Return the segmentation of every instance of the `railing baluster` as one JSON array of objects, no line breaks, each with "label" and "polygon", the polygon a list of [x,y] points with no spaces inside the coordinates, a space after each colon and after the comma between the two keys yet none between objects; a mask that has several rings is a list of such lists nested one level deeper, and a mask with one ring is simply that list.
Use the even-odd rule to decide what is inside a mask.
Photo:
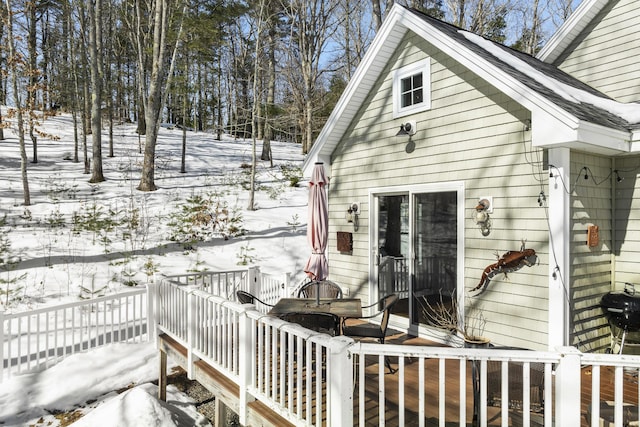
[{"label": "railing baluster", "polygon": [[596,427],[599,423],[600,413],[600,365],[594,365],[591,369],[591,425]]},{"label": "railing baluster", "polygon": [[[466,387],[459,386],[459,399],[460,403],[459,414],[459,423],[460,427],[466,426]],[[466,384],[466,375],[467,361],[465,358],[461,358],[459,364],[459,385]],[[421,382],[422,385],[424,382]]]},{"label": "railing baluster", "polygon": [[359,395],[359,406],[360,404],[359,412],[359,416],[360,426],[363,427],[365,424],[366,417],[365,404],[365,385],[366,381],[365,374],[365,356],[362,352],[357,355],[359,365],[358,365]]},{"label": "railing baluster", "polygon": [[487,359],[480,359],[480,421],[482,427],[486,427],[487,425],[487,375]]},{"label": "railing baluster", "polygon": [[446,359],[440,357],[439,362],[439,406],[438,410],[439,416],[439,426],[444,427],[446,422],[445,409],[446,398],[445,395],[446,373],[445,363]]},{"label": "railing baluster", "polygon": [[615,372],[614,377],[614,397],[615,407],[614,411],[615,413],[614,417],[615,427],[622,427],[624,423],[623,422],[623,398],[624,400],[623,391],[623,366],[616,366],[614,372]]},{"label": "railing baluster", "polygon": [[522,387],[523,405],[522,411],[523,413],[523,425],[527,427],[530,426],[530,412],[531,408],[530,401],[530,395],[531,391],[530,384],[530,362],[524,362],[522,367],[523,383]]},{"label": "railing baluster", "polygon": [[[378,357],[378,383],[379,389],[378,398],[378,402],[385,402],[385,383],[384,385],[385,355],[381,353]],[[379,408],[379,420],[378,425],[382,427],[385,425],[385,405],[380,403]]]},{"label": "railing baluster", "polygon": [[[509,409],[509,361],[501,361],[501,385],[502,383],[501,392],[501,423],[502,427],[508,427]],[[483,398],[481,399],[483,402],[487,399]]]}]

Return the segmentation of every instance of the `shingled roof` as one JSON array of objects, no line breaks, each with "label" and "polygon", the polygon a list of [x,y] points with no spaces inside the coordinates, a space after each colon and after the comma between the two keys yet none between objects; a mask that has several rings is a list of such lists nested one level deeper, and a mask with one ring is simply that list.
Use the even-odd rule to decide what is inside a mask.
[{"label": "shingled roof", "polygon": [[[415,9],[408,9],[413,13],[417,15],[427,23],[465,47],[487,60],[532,90],[538,93],[564,110],[581,120],[618,130],[628,131],[639,126],[631,124],[624,119],[604,109],[594,105],[582,102],[571,102],[541,83],[533,79],[521,70],[495,56],[492,52],[475,43],[465,36],[460,28],[427,15]],[[532,56],[492,41],[495,46],[542,73],[548,78],[599,97],[611,100],[611,98],[559,69],[553,65],[541,61]]]},{"label": "shingled roof", "polygon": [[302,173],[308,177],[314,164],[319,161],[330,166],[332,154],[370,92],[375,86],[408,32],[413,32],[516,101],[532,112],[532,142],[539,147],[563,145],[609,155],[635,151],[630,142],[637,140],[640,123],[633,124],[628,118],[640,117],[640,105],[622,104],[550,64],[531,56],[486,39],[418,11],[396,3],[392,8],[316,140],[305,160]]}]

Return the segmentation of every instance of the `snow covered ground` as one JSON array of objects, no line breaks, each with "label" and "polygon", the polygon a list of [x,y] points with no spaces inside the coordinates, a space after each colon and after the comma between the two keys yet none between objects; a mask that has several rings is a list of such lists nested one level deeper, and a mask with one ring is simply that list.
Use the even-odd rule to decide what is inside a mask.
[{"label": "snow covered ground", "polygon": [[[34,150],[27,139],[28,175],[32,206],[24,206],[17,134],[11,129],[4,130],[6,140],[0,141],[0,310],[11,313],[127,290],[157,279],[158,275],[200,271],[238,269],[257,264],[263,272],[274,274],[292,273],[294,282],[304,279],[302,270],[310,252],[306,239],[307,187],[303,182],[292,188],[289,177],[298,174],[303,159],[298,144],[273,142],[274,167],[259,160],[254,210],[248,210],[247,167],[251,161],[251,142],[227,137],[217,142],[212,134],[187,132],[186,173],[180,173],[182,130],[166,127],[160,129],[156,165],[156,191],[147,193],[137,191],[142,160],[134,124],[120,124],[114,131],[114,157],[109,157],[107,130],[103,129],[103,166],[106,182],[89,185],[89,175],[83,173],[83,164],[73,162],[73,129],[71,116],[61,115],[39,121],[38,163],[31,163]],[[207,423],[178,391],[169,389],[168,406],[157,401],[151,380],[157,380],[157,353],[152,344],[119,344],[72,356],[45,371],[14,377],[0,385],[0,426],[60,425],[53,413],[75,409],[86,415],[73,425],[146,426],[203,425]],[[185,234],[201,236],[199,241],[187,241]],[[203,213],[204,221],[193,220],[195,211]],[[120,395],[113,391],[132,387]]]}]

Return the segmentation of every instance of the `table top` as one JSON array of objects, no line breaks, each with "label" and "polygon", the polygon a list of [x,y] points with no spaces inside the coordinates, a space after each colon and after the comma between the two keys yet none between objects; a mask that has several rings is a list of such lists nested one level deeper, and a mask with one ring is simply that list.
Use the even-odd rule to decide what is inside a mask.
[{"label": "table top", "polygon": [[269,312],[268,315],[278,316],[289,313],[316,313],[320,312],[333,314],[340,317],[362,317],[361,299],[357,298],[330,299],[324,298],[320,299],[319,306],[315,298],[281,298]]}]

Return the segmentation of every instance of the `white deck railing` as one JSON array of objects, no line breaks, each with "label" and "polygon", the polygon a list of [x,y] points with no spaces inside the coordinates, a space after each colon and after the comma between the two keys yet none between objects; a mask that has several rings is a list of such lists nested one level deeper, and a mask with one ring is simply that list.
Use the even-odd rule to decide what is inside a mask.
[{"label": "white deck railing", "polygon": [[228,300],[235,300],[235,292],[239,290],[249,292],[267,304],[275,304],[280,298],[290,296],[293,290],[289,273],[277,276],[261,273],[259,267],[252,267],[244,270],[227,271],[223,272],[207,271],[177,275],[167,275],[162,277],[163,281],[182,286],[186,286],[199,289],[210,294],[222,297]]},{"label": "white deck railing", "polygon": [[[69,355],[114,342],[138,342],[147,340],[156,333],[151,329],[159,322],[170,325],[173,332],[182,339],[186,339],[189,332],[188,325],[180,308],[186,304],[186,294],[180,290],[180,286],[163,288],[163,310],[157,312],[158,320],[149,322],[147,313],[155,314],[148,308],[147,289],[138,289],[122,293],[19,313],[9,314],[0,311],[0,383],[11,375],[44,368]],[[194,273],[161,277],[168,283],[187,286],[191,289],[199,289],[207,295],[217,295],[233,300],[236,290],[241,289],[254,293],[266,302],[272,303],[291,292],[289,274],[279,277],[261,273],[257,267],[244,270]]]},{"label": "white deck railing", "polygon": [[[0,314],[0,360],[0,380],[14,373],[40,368],[67,355],[111,342],[143,340],[160,333],[167,333],[187,348],[189,376],[193,374],[193,365],[198,358],[210,364],[239,385],[242,407],[256,398],[296,425],[351,425],[355,418],[361,426],[372,421],[365,418],[365,405],[378,405],[377,424],[384,425],[388,399],[393,397],[400,424],[413,422],[407,414],[424,413],[427,406],[437,405],[437,418],[439,425],[465,424],[469,417],[469,375],[477,375],[479,405],[475,405],[480,426],[488,425],[489,412],[504,425],[599,426],[604,419],[619,427],[638,421],[640,393],[640,356],[584,354],[571,347],[548,352],[489,349],[470,349],[357,343],[347,337],[332,337],[314,332],[256,311],[252,305],[240,305],[232,300],[237,289],[246,290],[273,304],[281,296],[292,293],[287,276],[280,278],[264,275],[252,269],[237,272],[201,273],[165,277],[160,283],[149,285],[148,291],[142,290],[17,314]],[[407,396],[404,386],[408,375],[417,375],[420,384],[430,384],[417,391],[417,396]],[[455,415],[447,407],[446,396],[452,383],[459,401]],[[377,359],[378,375],[365,375],[365,359]],[[384,375],[386,357],[391,358],[398,371],[393,375]],[[397,390],[397,396],[385,396],[385,390]],[[388,381],[396,381],[395,389],[386,387]],[[241,422],[246,421],[247,414],[240,411]],[[513,373],[518,373],[519,380],[513,384]],[[371,386],[379,392],[371,394]]]},{"label": "white deck railing", "polygon": [[[603,418],[620,427],[638,419],[640,357],[632,356],[583,354],[571,346],[552,352],[500,349],[476,349],[358,343],[347,337],[330,337],[258,312],[250,305],[241,305],[207,293],[165,281],[154,290],[159,311],[182,314],[176,318],[159,316],[158,332],[170,334],[188,349],[188,361],[202,360],[213,366],[239,385],[241,399],[240,408],[246,408],[246,402],[257,399],[296,425],[352,425],[355,418],[361,426],[372,422],[365,406],[378,405],[376,424],[384,426],[388,400],[392,397],[400,425],[415,423],[415,414],[424,414],[427,405],[437,405],[438,425],[468,425],[470,406],[477,410],[478,426],[487,426],[489,417],[502,425],[599,426]],[[406,396],[405,387],[409,368],[417,362],[418,384],[430,384],[437,391],[435,400],[426,401],[427,388],[418,389],[417,396]],[[615,396],[609,396],[600,382],[609,370],[613,371]],[[453,415],[445,396],[450,395],[452,383],[460,403]],[[377,359],[378,375],[365,374],[365,359]],[[394,375],[385,375],[385,357],[391,357],[398,370]],[[478,404],[473,406],[473,393],[467,386],[476,375]],[[613,415],[604,414],[601,403],[612,400]],[[636,375],[632,391],[623,380],[630,375]],[[584,384],[585,369],[589,371],[591,384]],[[396,389],[397,396],[385,396],[385,390]],[[247,414],[240,410],[240,422],[246,421]],[[395,387],[386,387],[388,381],[396,382]],[[425,426],[424,416],[416,424]],[[181,292],[184,296],[176,297],[173,292]],[[459,380],[450,382],[452,376]]]},{"label": "white deck railing", "polygon": [[139,342],[149,339],[149,324],[147,316],[147,289],[140,289],[123,293],[87,300],[12,314],[0,313],[0,382],[14,374],[43,368],[68,355],[116,342]]}]

